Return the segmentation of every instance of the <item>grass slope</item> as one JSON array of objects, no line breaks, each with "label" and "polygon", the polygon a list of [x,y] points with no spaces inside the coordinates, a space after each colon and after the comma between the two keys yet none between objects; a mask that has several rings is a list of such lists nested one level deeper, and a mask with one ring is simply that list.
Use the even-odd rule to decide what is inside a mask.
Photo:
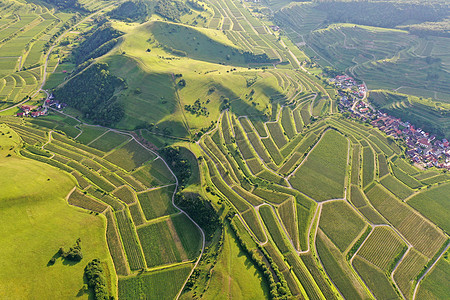
[{"label": "grass slope", "polygon": [[[95,258],[99,258],[104,261],[108,261],[109,271],[113,270],[105,239],[105,222],[99,217],[81,211],[69,206],[63,199],[75,184],[69,176],[54,168],[39,162],[16,157],[0,158],[0,184],[2,191],[0,198],[0,218],[2,222],[0,238],[0,253],[3,262],[0,277],[2,288],[0,292],[0,298],[34,298],[38,290],[40,297],[49,298],[75,298],[83,286],[83,270],[87,262]],[[75,264],[65,262],[60,259],[52,266],[47,266],[48,261],[54,256],[60,247],[70,248],[77,238],[81,238],[82,244],[83,260]],[[90,294],[82,294],[81,298],[90,299]],[[37,281],[36,274],[40,274]]]}]

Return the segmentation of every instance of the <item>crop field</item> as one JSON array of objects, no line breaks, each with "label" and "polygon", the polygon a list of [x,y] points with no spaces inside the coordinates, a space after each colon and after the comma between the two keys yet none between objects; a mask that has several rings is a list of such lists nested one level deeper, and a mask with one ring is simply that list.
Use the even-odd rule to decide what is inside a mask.
[{"label": "crop field", "polygon": [[88,126],[83,126],[81,127],[83,131],[79,136],[78,136],[76,140],[84,144],[88,144],[92,142],[95,139],[99,137],[106,132],[106,129],[100,127]]},{"label": "crop field", "polygon": [[386,158],[383,154],[380,154],[376,157],[378,157],[378,173],[380,178],[388,174],[389,174],[389,170],[388,165]]},{"label": "crop field", "polygon": [[128,204],[131,204],[135,202],[136,200],[136,198],[134,192],[128,186],[124,186],[120,188],[113,192],[113,195],[122,201]]},{"label": "crop field", "polygon": [[296,215],[296,205],[294,201],[287,201],[278,207],[278,211],[280,218],[290,237],[295,248],[299,249],[299,237],[297,220]]},{"label": "crop field", "polygon": [[395,195],[400,199],[403,200],[412,194],[414,192],[409,187],[404,184],[392,175],[387,176],[381,180],[381,184]]},{"label": "crop field", "polygon": [[328,277],[326,280],[324,277],[323,273],[321,272],[316,264],[315,258],[310,254],[305,254],[307,255],[300,255],[300,257],[303,262],[314,279],[314,280],[322,293],[324,295],[325,299],[334,299],[337,297],[336,296],[331,288],[327,283]]},{"label": "crop field", "polygon": [[356,256],[353,261],[353,266],[359,275],[373,294],[377,299],[397,299],[398,296],[391,283],[382,271],[370,263],[366,261],[358,256]]},{"label": "crop field", "polygon": [[273,240],[281,253],[286,254],[289,250],[289,245],[280,227],[280,224],[277,219],[273,212],[271,207],[267,206],[263,206],[259,208],[260,214],[265,225]]},{"label": "crop field", "polygon": [[357,280],[355,275],[351,271],[344,259],[340,251],[329,241],[324,233],[320,230],[317,237],[316,244],[318,255],[326,273],[336,286],[342,295],[347,299],[363,299],[366,297],[366,293],[363,287]]},{"label": "crop field", "polygon": [[351,187],[351,192],[350,199],[352,203],[355,207],[360,208],[366,205],[367,205],[367,203],[361,191],[357,186],[353,185]]},{"label": "crop field", "polygon": [[414,189],[419,187],[423,185],[417,180],[409,175],[403,171],[398,167],[394,164],[395,165],[391,165],[393,172],[395,177],[411,188]]},{"label": "crop field", "polygon": [[446,239],[442,232],[433,226],[430,222],[420,215],[415,212],[406,205],[393,198],[384,190],[378,185],[376,185],[366,193],[369,200],[376,209],[397,229],[416,249],[430,259],[435,254],[442,245]]},{"label": "crop field", "polygon": [[[187,252],[183,247],[183,245],[180,241],[180,238],[171,219],[169,219],[138,228],[137,230],[145,257],[147,266],[151,267],[173,263],[183,261],[189,259]],[[164,253],[164,256],[159,254]],[[195,239],[195,236],[191,237]]]},{"label": "crop field", "polygon": [[410,249],[410,250],[405,256],[401,263],[398,266],[394,273],[394,279],[403,295],[409,295],[415,279],[421,270],[423,269],[427,262],[427,259],[414,249]]},{"label": "crop field", "polygon": [[184,265],[178,266],[172,268],[161,270],[130,278],[124,278],[119,280],[119,297],[126,299],[140,299],[151,295],[159,299],[171,299],[175,297],[179,291],[190,272],[192,267],[189,263]]},{"label": "crop field", "polygon": [[[345,176],[345,172],[347,163],[347,155],[348,143],[347,139],[337,132],[333,130],[329,130],[323,136],[321,140],[308,156],[300,168],[295,172],[290,180],[291,184],[296,188],[318,201],[343,197],[343,184]],[[320,182],[322,189],[316,189]],[[324,174],[322,170],[328,170]]]},{"label": "crop field", "polygon": [[139,202],[147,220],[149,220],[174,213],[178,211],[173,207],[172,202],[172,196],[174,191],[175,186],[164,187],[151,190],[147,192],[139,193],[138,196]]},{"label": "crop field", "polygon": [[352,162],[351,179],[351,183],[355,185],[359,185],[360,171],[360,145],[353,145],[352,154]]},{"label": "crop field", "polygon": [[105,152],[108,152],[129,140],[130,138],[126,136],[116,133],[112,131],[109,131],[104,134],[99,136],[99,138],[94,140],[87,144],[90,146],[94,148]]},{"label": "crop field", "polygon": [[137,168],[147,161],[155,158],[155,155],[150,152],[139,144],[134,140],[132,140],[125,145],[115,150],[104,158],[117,166],[121,167],[127,171],[135,170]]},{"label": "crop field", "polygon": [[431,271],[424,279],[422,283],[419,287],[418,294],[418,299],[445,299],[448,295],[448,279],[450,274],[450,270],[449,251],[447,251],[443,257],[439,260],[435,266]]},{"label": "crop field", "polygon": [[375,209],[368,205],[365,206],[358,209],[367,219],[370,223],[377,225],[383,224],[387,224],[386,223],[380,215]]},{"label": "crop field", "polygon": [[135,171],[132,175],[142,183],[149,188],[155,187],[161,185],[165,185],[173,183],[175,181],[172,174],[170,171],[161,159],[156,159],[150,163],[146,163],[143,167]]},{"label": "crop field", "polygon": [[102,213],[107,207],[106,205],[99,202],[85,195],[76,189],[70,196],[68,199],[68,203],[75,206],[83,208],[87,210],[93,211],[95,212]]},{"label": "crop field", "polygon": [[266,236],[264,232],[264,230],[261,225],[261,220],[260,220],[257,212],[252,208],[241,214],[245,222],[251,230],[256,238],[260,241],[263,242],[266,240]]},{"label": "crop field", "polygon": [[269,202],[276,204],[280,204],[287,200],[290,196],[286,194],[266,189],[260,188],[259,187],[254,190],[253,191],[253,195],[254,194]]},{"label": "crop field", "polygon": [[145,263],[141,248],[131,221],[126,215],[123,211],[115,213],[117,221],[118,228],[121,236],[122,241],[129,264],[131,270],[137,270],[145,267]]},{"label": "crop field", "polygon": [[432,221],[440,227],[446,232],[450,232],[450,221],[447,213],[450,208],[449,203],[446,199],[450,193],[450,184],[446,183],[433,188],[425,190],[411,198],[407,203],[410,205],[430,220]]},{"label": "crop field", "polygon": [[342,253],[350,246],[352,242],[364,228],[365,224],[358,214],[353,211],[348,204],[343,201],[334,201],[336,202],[325,203],[323,206],[319,226],[322,231],[328,236],[339,249]]},{"label": "crop field", "polygon": [[373,151],[368,147],[363,147],[363,163],[362,167],[363,171],[362,176],[362,181],[363,187],[365,187],[370,183],[372,182],[374,178],[374,174],[375,164]]},{"label": "crop field", "polygon": [[357,254],[366,260],[379,268],[386,272],[390,264],[398,254],[400,254],[402,249],[405,245],[398,235],[391,229],[387,227],[375,227],[373,231],[369,236],[362,246],[359,250]]},{"label": "crop field", "polygon": [[308,275],[308,272],[306,268],[303,264],[301,264],[298,257],[296,258],[294,254],[290,253],[289,254],[285,256],[287,261],[292,267],[292,269],[295,275],[300,282],[304,289],[308,297],[315,300],[318,299],[322,299],[319,295],[318,289],[317,287],[312,280]]}]

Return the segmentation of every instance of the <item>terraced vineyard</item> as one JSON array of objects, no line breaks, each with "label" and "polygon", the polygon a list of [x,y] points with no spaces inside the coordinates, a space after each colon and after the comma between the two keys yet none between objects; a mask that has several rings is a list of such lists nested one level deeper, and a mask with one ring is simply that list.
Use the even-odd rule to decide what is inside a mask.
[{"label": "terraced vineyard", "polygon": [[[446,98],[450,92],[445,83],[448,56],[439,36],[426,41],[405,31],[336,23],[320,29],[329,16],[314,9],[317,3],[289,3],[281,0],[255,1],[217,0],[195,1],[101,1],[75,0],[76,5],[67,10],[66,2],[0,0],[0,166],[14,159],[44,163],[67,176],[66,197],[59,203],[99,224],[105,244],[101,246],[107,256],[103,277],[110,296],[124,299],[424,299],[445,295],[449,243],[448,198],[450,175],[438,169],[421,170],[405,159],[404,142],[396,140],[338,106],[340,97],[324,73],[343,69],[374,87],[409,89],[415,84],[423,94]],[[431,100],[397,101],[393,93],[375,92],[377,102],[393,110],[420,112],[419,103],[432,103],[436,119],[446,129],[445,106]],[[8,279],[5,291],[0,288],[0,298],[19,298],[17,284]],[[33,110],[42,109],[44,116],[33,118],[18,114],[25,103]],[[77,298],[95,298],[92,287],[79,286]],[[32,210],[21,213],[32,226],[36,217]],[[431,84],[424,74],[432,69],[439,75]],[[0,206],[8,208],[15,198],[1,198]],[[53,180],[42,175],[37,179],[49,185]],[[387,72],[397,77],[395,82],[388,81]],[[407,69],[410,60],[417,59],[418,63]],[[9,187],[12,196],[20,189]],[[86,79],[97,68],[102,71]],[[60,252],[46,265],[59,258]],[[90,228],[89,223],[77,226]]]},{"label": "terraced vineyard", "polygon": [[[76,185],[68,196],[69,204],[97,214],[105,215],[107,223],[106,239],[117,274],[121,276],[120,286],[127,289],[127,275],[133,275],[136,271],[145,272],[146,276],[153,276],[150,269],[163,267],[169,271],[174,266],[186,268],[183,274],[187,276],[199,254],[202,244],[200,231],[193,222],[172,205],[172,197],[175,191],[176,181],[172,172],[156,153],[142,145],[139,141],[129,135],[114,131],[108,131],[111,138],[102,143],[99,139],[92,147],[47,128],[58,125],[49,121],[44,122],[48,127],[37,126],[32,122],[10,119],[5,120],[10,128],[17,131],[23,140],[28,142],[29,146],[19,151],[22,156],[40,161],[62,169],[71,174]],[[115,161],[111,159],[116,151],[120,151],[121,160]],[[113,139],[123,141],[119,145],[111,146]],[[178,289],[186,278],[184,276],[176,285]],[[140,174],[136,178],[133,174]],[[164,256],[159,255],[166,252]]]},{"label": "terraced vineyard", "polygon": [[[410,295],[413,285],[407,281],[418,275],[420,267],[411,267],[412,260],[425,267],[426,262],[439,252],[446,239],[446,234],[400,200],[419,191],[419,186],[408,187],[401,182],[407,174],[396,171],[395,166],[399,166],[408,171],[409,166],[396,156],[401,152],[397,146],[388,143],[386,138],[377,131],[364,134],[371,129],[359,123],[337,117],[328,117],[313,123],[292,135],[283,132],[290,131],[295,123],[295,114],[290,113],[303,105],[299,102],[293,106],[280,109],[280,118],[260,125],[249,118],[239,118],[238,122],[228,110],[223,113],[215,130],[202,138],[198,143],[202,149],[211,180],[211,187],[234,208],[239,220],[253,235],[258,244],[277,249],[287,260],[309,297],[316,297],[318,288],[323,291],[323,277],[313,268],[324,269],[328,280],[336,281],[336,288],[343,294],[358,298],[365,298],[368,290],[364,288],[365,284],[376,297]],[[294,258],[302,253],[319,257],[321,262]],[[299,240],[293,239],[294,227],[289,225],[297,221]],[[320,170],[320,176],[328,179],[314,179],[314,170]],[[289,194],[295,198],[294,205],[298,208],[293,211]],[[351,268],[344,266],[347,259],[353,262]],[[310,249],[315,245],[320,249],[317,253]],[[395,286],[383,291],[382,286],[391,286]],[[388,168],[388,162],[396,165],[392,168]],[[291,286],[291,292],[295,293],[297,289]],[[388,278],[384,273],[395,274]],[[351,187],[347,185],[350,181],[354,183]],[[257,143],[257,136],[263,143]],[[330,149],[324,145],[334,145]],[[257,126],[265,130],[256,130]],[[315,235],[320,232],[320,239]]]}]

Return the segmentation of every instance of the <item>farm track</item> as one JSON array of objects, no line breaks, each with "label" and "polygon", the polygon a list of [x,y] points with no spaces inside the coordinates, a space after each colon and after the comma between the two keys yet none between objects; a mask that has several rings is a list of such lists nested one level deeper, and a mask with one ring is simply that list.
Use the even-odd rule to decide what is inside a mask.
[{"label": "farm track", "polygon": [[[177,192],[179,185],[178,179],[172,170],[164,159],[156,152],[140,142],[141,141],[137,140],[133,134],[115,129],[114,129],[99,125],[91,125],[80,121],[76,118],[70,115],[58,111],[58,112],[68,117],[78,121],[82,125],[86,126],[103,128],[113,132],[129,136],[132,140],[148,151],[155,155],[156,157],[161,159],[175,180],[175,188],[171,198],[172,205],[188,218],[199,230],[201,234],[202,238],[202,244],[201,251],[190,273],[187,277],[181,288],[177,294],[175,299],[179,299],[180,295],[193,272],[198,265],[203,254],[205,249],[206,240],[204,231],[186,212],[175,204],[175,195]],[[53,108],[50,109],[54,110]]]},{"label": "farm track", "polygon": [[448,244],[435,261],[424,273],[417,281],[414,290],[412,300],[415,300],[420,283],[423,279],[434,267],[437,263],[450,247],[450,244]]}]

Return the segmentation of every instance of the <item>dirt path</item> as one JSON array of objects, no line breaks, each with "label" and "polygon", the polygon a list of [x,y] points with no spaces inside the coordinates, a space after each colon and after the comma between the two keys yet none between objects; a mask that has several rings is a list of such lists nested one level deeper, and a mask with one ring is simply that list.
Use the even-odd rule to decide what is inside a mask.
[{"label": "dirt path", "polygon": [[435,261],[425,272],[417,281],[414,291],[413,295],[412,300],[415,300],[418,290],[420,283],[423,279],[434,267],[437,263],[450,247],[450,244],[448,244]]}]

